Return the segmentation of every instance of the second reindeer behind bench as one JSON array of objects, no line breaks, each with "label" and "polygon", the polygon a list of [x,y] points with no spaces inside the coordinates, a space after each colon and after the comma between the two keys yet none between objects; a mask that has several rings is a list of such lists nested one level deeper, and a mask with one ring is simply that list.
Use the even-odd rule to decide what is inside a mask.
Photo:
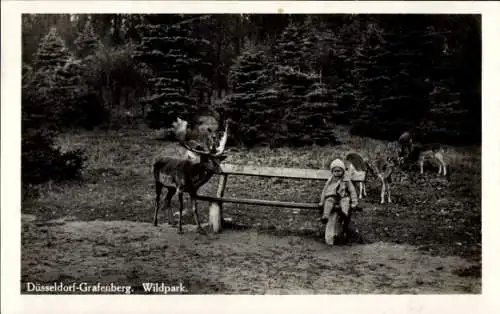
[{"label": "second reindeer behind bench", "polygon": [[345,160],[346,169],[346,173],[350,180],[354,183],[359,183],[359,192],[358,196],[360,200],[363,196],[367,196],[366,187],[365,180],[366,182],[366,174],[368,166],[366,162],[361,155],[357,153],[351,152],[346,155]]},{"label": "second reindeer behind bench", "polygon": [[387,195],[387,202],[390,203],[392,202],[391,197],[391,190],[392,176],[396,166],[395,158],[382,154],[374,158],[370,158],[367,162],[368,168],[381,182],[381,186],[380,203],[383,204],[385,203],[385,195]]},{"label": "second reindeer behind bench", "polygon": [[[199,163],[189,159],[181,159],[169,157],[161,158],[155,161],[153,168],[156,191],[155,211],[153,224],[156,226],[158,221],[157,217],[160,204],[162,189],[164,186],[168,190],[166,198],[167,215],[169,224],[173,224],[173,218],[171,206],[171,200],[177,192],[179,199],[179,210],[178,233],[182,233],[183,192],[189,193],[194,217],[199,232],[204,232],[199,221],[196,202],[196,195],[199,188],[209,181],[213,174],[220,174],[222,171],[220,164],[227,156],[223,155],[228,135],[228,125],[226,121],[225,126],[225,130],[217,146],[215,141],[211,141],[208,145],[208,150],[203,150],[192,147],[186,142],[187,126],[187,122],[179,118],[173,124],[173,130],[180,144],[193,153],[199,155]],[[170,178],[175,186],[168,186],[161,182],[160,175],[162,174]]]}]

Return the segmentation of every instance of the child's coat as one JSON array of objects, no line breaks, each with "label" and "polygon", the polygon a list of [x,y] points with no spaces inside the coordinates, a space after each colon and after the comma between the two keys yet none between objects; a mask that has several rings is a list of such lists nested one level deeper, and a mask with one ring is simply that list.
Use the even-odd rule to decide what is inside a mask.
[{"label": "child's coat", "polygon": [[321,202],[324,206],[324,216],[329,216],[333,207],[340,207],[344,214],[348,216],[350,207],[356,207],[358,204],[358,200],[355,188],[352,182],[344,177],[338,180],[331,176],[326,183],[321,196]]}]

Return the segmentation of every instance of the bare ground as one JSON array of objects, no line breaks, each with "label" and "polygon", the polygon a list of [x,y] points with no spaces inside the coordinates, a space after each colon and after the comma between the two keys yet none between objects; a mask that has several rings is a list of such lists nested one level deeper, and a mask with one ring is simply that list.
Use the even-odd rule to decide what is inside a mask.
[{"label": "bare ground", "polygon": [[184,283],[190,293],[199,294],[212,293],[235,294],[333,294],[366,293],[480,293],[480,279],[460,276],[455,272],[475,265],[459,257],[437,257],[422,253],[412,246],[381,242],[329,248],[317,239],[297,235],[281,236],[271,235],[251,230],[230,230],[220,234],[207,237],[194,232],[194,225],[182,235],[177,234],[175,228],[165,225],[155,228],[149,223],[139,223],[127,221],[97,221],[87,222],[58,220],[37,225],[35,221],[24,223],[24,241],[30,241],[30,252],[23,251],[23,279],[28,282],[34,278],[40,282],[77,282],[126,284],[132,286],[135,293],[143,293],[142,282]]},{"label": "bare ground", "polygon": [[[151,169],[153,156],[177,154],[176,145],[149,140],[144,134],[128,133],[106,135],[94,133],[71,135],[61,138],[62,148],[86,148],[89,160],[81,181],[40,187],[38,197],[25,198],[23,202],[21,282],[109,282],[132,285],[136,293],[143,293],[141,286],[143,282],[185,283],[190,293],[261,294],[341,293],[481,293],[481,223],[480,148],[449,148],[450,175],[446,178],[437,178],[432,167],[423,176],[412,172],[409,177],[394,183],[393,194],[394,204],[378,205],[379,187],[372,181],[367,186],[369,197],[361,203],[363,211],[355,214],[353,224],[360,234],[350,245],[330,248],[323,243],[319,213],[296,209],[233,205],[224,206],[224,214],[232,223],[221,234],[205,236],[195,233],[191,215],[184,216],[184,223],[188,225],[183,235],[178,235],[174,227],[163,224],[157,227],[152,226],[154,191]],[[334,147],[316,147],[292,150],[260,148],[249,151],[235,150],[229,153],[228,162],[236,163],[323,169],[332,157],[379,143],[365,139],[349,138],[350,142]],[[316,202],[323,182],[238,177],[229,177],[226,195],[256,198]],[[215,192],[217,178],[213,178],[202,191],[208,194]],[[199,203],[203,222],[207,220],[207,203]],[[164,215],[160,212],[160,222],[164,223]]]}]

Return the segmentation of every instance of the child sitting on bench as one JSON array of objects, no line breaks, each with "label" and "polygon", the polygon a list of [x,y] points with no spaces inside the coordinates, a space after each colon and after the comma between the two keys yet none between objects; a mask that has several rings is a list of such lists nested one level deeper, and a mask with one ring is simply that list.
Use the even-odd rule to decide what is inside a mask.
[{"label": "child sitting on bench", "polygon": [[321,195],[320,206],[323,207],[323,214],[321,220],[323,223],[327,223],[330,215],[334,209],[336,210],[340,209],[340,214],[344,216],[345,221],[344,226],[344,233],[348,230],[348,226],[351,214],[350,208],[356,208],[358,204],[358,200],[355,188],[352,182],[344,177],[345,171],[345,165],[343,161],[339,159],[335,159],[330,165],[330,171],[332,172],[332,176],[327,181]]}]

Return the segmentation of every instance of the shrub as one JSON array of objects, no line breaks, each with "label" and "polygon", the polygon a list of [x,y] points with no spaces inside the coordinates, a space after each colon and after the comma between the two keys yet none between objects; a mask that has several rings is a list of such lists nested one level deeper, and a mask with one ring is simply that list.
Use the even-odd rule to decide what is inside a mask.
[{"label": "shrub", "polygon": [[33,132],[27,132],[23,135],[22,142],[22,181],[23,185],[30,184],[39,184],[51,180],[59,181],[64,180],[76,179],[80,177],[86,158],[82,150],[77,150],[66,152],[62,152],[58,149],[54,147],[53,140],[53,133],[45,131],[35,131]]}]

